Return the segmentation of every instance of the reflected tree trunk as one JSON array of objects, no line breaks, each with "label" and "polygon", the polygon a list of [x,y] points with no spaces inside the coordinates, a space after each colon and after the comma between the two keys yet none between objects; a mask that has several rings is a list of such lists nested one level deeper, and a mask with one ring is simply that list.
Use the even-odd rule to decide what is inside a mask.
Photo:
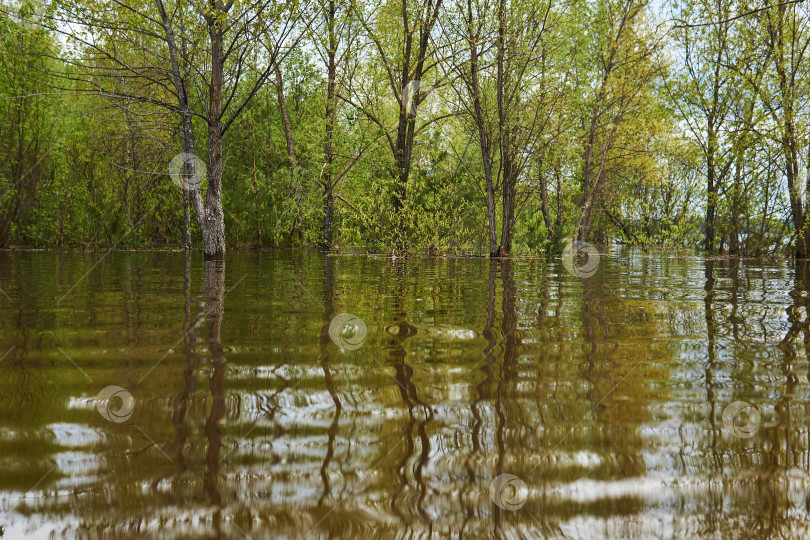
[{"label": "reflected tree trunk", "polygon": [[327,84],[325,111],[325,128],[323,174],[323,198],[324,210],[322,248],[328,250],[332,248],[333,242],[334,212],[334,192],[333,166],[335,151],[333,140],[336,121],[337,100],[335,91],[337,72],[336,59],[338,44],[338,35],[336,31],[337,19],[337,8],[335,0],[329,0],[323,9],[324,17],[324,22],[328,36],[328,46],[326,52]]},{"label": "reflected tree trunk", "polygon": [[[484,350],[484,363],[480,369],[486,374],[485,379],[476,385],[470,383],[471,399],[470,407],[472,419],[471,448],[464,465],[467,476],[467,488],[469,493],[474,493],[478,482],[478,473],[477,458],[483,453],[483,445],[484,421],[481,410],[492,381],[492,372],[490,366],[491,358],[490,354],[496,343],[493,329],[495,316],[497,261],[491,258],[488,262],[487,295],[487,315],[483,335],[488,343]],[[466,515],[459,536],[464,532],[466,525],[475,519],[478,500],[466,501],[462,492],[459,496],[466,509]]]},{"label": "reflected tree trunk", "polygon": [[503,290],[502,302],[503,316],[503,320],[502,329],[504,337],[504,345],[503,378],[510,378],[512,366],[518,355],[521,342],[521,338],[518,330],[518,318],[516,306],[517,300],[517,288],[515,282],[512,261],[508,259],[498,261],[501,268],[501,275]]},{"label": "reflected tree trunk", "polygon": [[[404,343],[407,339],[416,335],[417,331],[415,327],[407,322],[407,308],[405,304],[407,280],[407,266],[403,264],[396,264],[394,270],[396,277],[396,284],[393,289],[395,325],[389,328],[389,334],[393,337],[389,346],[389,364],[395,367],[395,379],[404,405],[408,411],[408,418],[403,437],[406,448],[406,452],[398,463],[397,468],[401,482],[400,486],[394,494],[391,503],[392,509],[405,524],[411,523],[413,517],[400,507],[399,503],[410,483],[408,467],[412,457],[417,453],[417,437],[420,448],[412,474],[419,494],[415,511],[424,519],[429,519],[423,505],[427,490],[422,470],[427,463],[430,453],[430,440],[427,435],[426,426],[433,418],[434,412],[420,397],[416,386],[413,381],[414,369],[406,362],[407,354]],[[420,408],[424,414],[423,418],[417,413]]]},{"label": "reflected tree trunk", "polygon": [[[709,408],[708,415],[710,426],[712,463],[713,467],[710,473],[713,479],[720,477],[723,473],[721,453],[718,448],[718,427],[716,422],[718,415],[715,391],[719,384],[714,379],[714,374],[718,368],[717,361],[716,341],[717,329],[713,304],[714,298],[716,294],[714,290],[715,282],[713,275],[715,261],[707,258],[704,269],[705,283],[704,309],[707,337],[707,350],[708,356],[704,370],[704,376],[706,392],[706,398]],[[722,512],[722,507],[716,504],[714,497],[711,504],[716,506],[710,509],[710,515],[715,515]]]},{"label": "reflected tree trunk", "polygon": [[776,413],[780,422],[778,427],[768,431],[773,449],[781,449],[781,455],[785,456],[786,461],[783,465],[785,469],[804,466],[797,457],[806,452],[807,441],[794,440],[792,436],[794,432],[791,409],[800,381],[793,369],[799,355],[793,342],[798,336],[802,337],[806,357],[810,357],[810,328],[803,317],[803,312],[810,314],[810,261],[799,259],[795,261],[793,289],[789,293],[794,302],[786,310],[790,326],[779,346],[784,353],[784,358],[781,364],[781,370],[785,380],[785,389],[776,405]]},{"label": "reflected tree trunk", "polygon": [[276,61],[274,68],[275,84],[285,138],[287,152],[290,163],[290,176],[292,192],[296,207],[296,216],[290,234],[290,244],[297,243],[303,234],[302,188],[298,172],[298,162],[295,151],[291,122],[286,100],[284,89],[284,81],[279,63]]},{"label": "reflected tree trunk", "polygon": [[[517,290],[513,270],[512,261],[508,259],[494,261],[500,269],[502,288],[502,321],[501,330],[503,336],[500,341],[504,344],[503,355],[500,364],[500,372],[494,381],[493,406],[497,422],[495,436],[496,452],[494,478],[508,471],[504,467],[514,442],[507,439],[510,423],[520,424],[525,420],[518,416],[522,412],[515,406],[513,390],[516,382],[513,368],[520,353],[522,339],[518,331]],[[493,503],[493,536],[502,537],[502,509]]]},{"label": "reflected tree trunk", "polygon": [[225,418],[225,400],[224,383],[226,372],[226,360],[221,335],[225,289],[225,260],[209,260],[205,262],[202,292],[208,300],[205,310],[207,331],[206,340],[210,352],[213,369],[210,380],[211,408],[204,428],[208,443],[206,458],[206,470],[204,482],[211,504],[221,507],[222,503],[219,482],[219,462],[222,445],[220,428]]},{"label": "reflected tree trunk", "polygon": [[324,282],[323,289],[324,323],[321,329],[320,338],[320,364],[323,371],[326,388],[335,407],[335,412],[327,432],[327,451],[320,469],[320,473],[324,488],[323,492],[318,502],[319,507],[323,505],[325,500],[331,493],[331,489],[328,472],[330,463],[334,456],[336,438],[343,407],[338,393],[335,389],[331,371],[329,365],[329,345],[331,340],[329,334],[329,326],[334,313],[333,303],[334,293],[334,258],[327,256],[324,261]]},{"label": "reflected tree trunk", "polygon": [[168,451],[174,451],[178,467],[178,473],[185,471],[188,467],[185,456],[185,449],[189,435],[189,430],[185,423],[187,413],[191,397],[197,388],[195,374],[202,362],[200,355],[195,352],[194,347],[199,340],[196,330],[204,313],[201,311],[196,318],[192,320],[191,307],[191,254],[186,252],[184,267],[184,300],[183,349],[187,359],[187,365],[183,373],[184,384],[183,389],[174,399],[173,405],[172,420],[177,435],[173,443],[169,446]]}]

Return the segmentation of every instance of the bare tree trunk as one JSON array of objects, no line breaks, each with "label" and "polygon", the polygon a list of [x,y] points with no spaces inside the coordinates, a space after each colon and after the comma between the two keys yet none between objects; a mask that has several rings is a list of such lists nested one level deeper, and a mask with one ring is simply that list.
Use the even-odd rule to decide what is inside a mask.
[{"label": "bare tree trunk", "polygon": [[[802,194],[798,193],[797,185],[799,174],[798,157],[796,147],[795,128],[792,116],[793,112],[792,103],[787,103],[783,128],[782,146],[785,163],[785,170],[794,226],[797,233],[796,258],[807,258],[810,253],[810,232],[803,206]],[[783,84],[783,96],[785,94],[787,84]]]},{"label": "bare tree trunk", "polygon": [[[801,194],[794,194],[793,190],[798,182],[799,172],[798,156],[794,128],[792,121],[789,121],[786,128],[788,140],[785,146],[787,176],[788,178],[788,185],[791,192],[791,198],[795,197],[797,201],[794,207],[794,223],[798,223],[797,227],[798,237],[796,252],[798,258],[807,258],[810,254],[810,223],[808,223],[808,218],[810,214],[803,205],[805,203]],[[803,198],[807,198],[806,191]]]},{"label": "bare tree trunk", "polygon": [[190,222],[191,216],[190,199],[188,191],[188,178],[190,175],[188,164],[185,163],[183,175],[183,187],[182,191],[183,209],[183,249],[188,250],[192,248],[191,241]]},{"label": "bare tree trunk", "polygon": [[[387,83],[400,107],[395,129],[389,129],[377,114],[360,106],[360,111],[382,129],[392,155],[393,165],[386,170],[394,183],[391,201],[393,215],[393,249],[397,251],[406,249],[406,216],[403,210],[407,199],[407,187],[410,171],[412,154],[416,132],[416,109],[426,96],[425,92],[420,90],[425,75],[436,68],[436,64],[428,59],[429,48],[432,44],[431,36],[441,10],[442,0],[401,0],[401,23],[399,39],[384,38],[375,31],[371,16],[363,13],[363,9],[356,2],[351,3],[358,16],[358,21],[366,31],[371,43],[378,53],[377,60],[382,64],[387,76]],[[393,42],[396,50],[386,48]],[[382,32],[390,32],[392,27],[386,27]]]},{"label": "bare tree trunk", "polygon": [[207,18],[209,34],[211,42],[211,85],[209,93],[208,132],[208,186],[206,199],[204,223],[202,229],[205,259],[224,258],[225,248],[224,219],[221,198],[223,164],[222,163],[222,90],[224,82],[223,20],[219,16],[222,10],[215,10],[214,15]]},{"label": "bare tree trunk", "polygon": [[541,161],[538,166],[538,183],[540,187],[540,193],[541,211],[543,218],[545,227],[549,237],[552,235],[553,227],[550,213],[549,200],[548,183],[544,173],[543,163]]},{"label": "bare tree trunk", "polygon": [[[407,187],[410,171],[415,130],[416,117],[415,113],[418,102],[418,92],[417,81],[421,85],[423,59],[419,58],[414,74],[414,79],[411,80],[409,67],[411,42],[407,42],[407,53],[403,63],[400,82],[402,86],[401,102],[397,127],[397,134],[395,148],[395,169],[394,173],[395,185],[392,200],[393,212],[396,220],[395,227],[394,248],[402,251],[405,247],[405,233],[406,223],[403,211],[407,196]],[[407,17],[404,22],[407,26]]]},{"label": "bare tree trunk", "polygon": [[257,246],[262,246],[263,242],[263,232],[261,224],[260,211],[261,204],[260,197],[257,175],[256,149],[255,140],[255,122],[251,120],[251,135],[254,142],[251,149],[252,161],[252,180],[254,191],[254,208],[256,219]]},{"label": "bare tree trunk", "polygon": [[[405,217],[402,213],[407,195],[407,185],[409,177],[414,143],[417,107],[423,98],[420,91],[432,29],[437,21],[442,2],[442,0],[428,0],[426,7],[426,19],[418,22],[409,20],[406,2],[403,0],[402,16],[403,20],[403,36],[405,47],[400,76],[401,91],[400,96],[401,103],[397,128],[397,136],[395,148],[396,183],[393,200],[393,209],[397,220],[394,243],[396,249],[405,249]],[[415,31],[414,24],[419,24],[419,30],[415,63],[415,67],[411,70],[412,53]]]},{"label": "bare tree trunk", "polygon": [[733,184],[730,218],[729,235],[729,255],[736,256],[740,255],[739,242],[739,233],[740,193],[742,166],[740,157],[738,156],[735,161],[735,172]]},{"label": "bare tree trunk", "polygon": [[[192,248],[191,236],[191,198],[189,192],[188,179],[197,171],[189,171],[189,163],[184,163],[184,170],[182,196],[183,200],[183,242],[185,251]],[[186,66],[182,83],[184,96],[189,96],[189,87],[191,78],[189,65]],[[184,58],[188,57],[187,41],[184,31],[181,40],[181,51]],[[186,102],[186,114],[188,113],[187,100]],[[185,125],[184,127],[184,138],[185,136]],[[193,139],[191,146],[194,146]],[[192,131],[192,140],[193,138],[193,129]],[[184,153],[186,151],[184,144]]]},{"label": "bare tree trunk", "polygon": [[[808,144],[808,152],[806,164],[805,191],[804,189],[804,209],[810,209],[810,141]],[[806,211],[804,217],[803,239],[804,239],[803,245],[804,251],[802,258],[806,258],[810,249],[810,224],[806,222],[810,217],[810,211]],[[797,172],[798,170],[798,162],[797,164]]]},{"label": "bare tree trunk", "polygon": [[[727,111],[726,96],[721,95],[724,86],[728,85],[721,70],[724,56],[727,52],[728,48],[726,37],[729,27],[724,25],[722,28],[718,27],[718,39],[716,55],[713,61],[714,71],[711,81],[712,87],[711,107],[707,112],[707,138],[706,149],[707,171],[707,199],[705,233],[705,246],[707,255],[711,255],[715,251],[716,229],[716,221],[720,187],[724,184],[732,162],[719,163],[718,156],[722,156],[718,142]],[[723,239],[717,249],[722,251]]]},{"label": "bare tree trunk", "polygon": [[517,174],[513,151],[511,122],[515,120],[508,117],[506,100],[510,98],[506,94],[507,65],[505,67],[506,43],[506,0],[500,0],[498,10],[497,70],[497,85],[496,89],[499,125],[502,174],[502,217],[501,246],[506,253],[511,252],[512,242],[512,230],[514,222]]},{"label": "bare tree trunk", "polygon": [[[164,7],[162,0],[156,0],[157,7],[160,14],[165,34],[170,57],[172,79],[178,103],[177,111],[181,118],[183,137],[183,152],[188,156],[194,156],[196,152],[196,144],[192,120],[188,100],[188,87],[181,70],[176,41],[170,18]],[[203,173],[196,170],[196,160],[185,159],[183,166],[183,178],[184,222],[187,218],[189,222],[188,228],[184,225],[184,233],[186,245],[190,247],[190,212],[185,209],[186,205],[190,203],[194,205],[197,222],[201,229],[204,229],[204,218],[205,212],[202,202],[199,182],[196,181],[197,175]]]},{"label": "bare tree trunk", "polygon": [[478,35],[473,31],[474,17],[472,5],[472,0],[467,0],[467,22],[470,33],[469,37],[470,53],[470,73],[468,91],[472,94],[473,104],[473,112],[478,133],[485,179],[489,245],[490,256],[496,256],[498,246],[493,174],[492,170],[491,137],[487,126],[482,103],[479,74],[480,68],[479,62]]},{"label": "bare tree trunk", "polygon": [[709,120],[709,127],[707,148],[707,199],[705,225],[704,236],[705,234],[705,246],[706,254],[710,255],[714,252],[715,232],[715,220],[717,201],[716,165],[715,160],[716,136],[713,130],[711,117]]},{"label": "bare tree trunk", "polygon": [[[606,165],[607,152],[610,147],[610,140],[603,142],[599,157],[600,157],[598,170],[594,172],[594,148],[597,144],[597,132],[600,126],[600,117],[607,113],[607,108],[603,109],[602,101],[607,97],[610,78],[613,71],[615,50],[611,43],[611,52],[604,65],[601,84],[591,115],[588,134],[586,142],[583,163],[583,196],[581,212],[576,224],[576,233],[577,239],[583,242],[587,241],[590,231],[593,207]],[[618,124],[614,122],[613,134]]]},{"label": "bare tree trunk", "polygon": [[330,0],[328,7],[325,11],[328,34],[327,69],[328,80],[327,85],[326,114],[326,128],[324,147],[324,163],[323,188],[324,214],[322,247],[327,250],[332,248],[333,244],[334,198],[333,162],[334,158],[333,140],[336,109],[336,96],[335,92],[336,76],[336,57],[337,41],[335,31],[335,19],[336,11],[335,0]]},{"label": "bare tree trunk", "polygon": [[557,200],[557,211],[555,225],[555,240],[557,239],[556,235],[562,230],[563,218],[563,203],[562,180],[562,165],[559,160],[555,169]]},{"label": "bare tree trunk", "polygon": [[562,216],[563,214],[561,186],[562,180],[561,164],[558,159],[554,166],[554,174],[556,194],[556,217],[552,221],[551,210],[551,203],[548,188],[550,181],[544,173],[541,164],[540,179],[539,179],[541,190],[541,209],[549,241],[553,245],[559,244],[558,234],[562,227]]},{"label": "bare tree trunk", "polygon": [[[810,208],[810,140],[808,140],[807,145],[807,170],[805,174],[804,191],[804,199],[805,208]],[[767,201],[767,197],[765,200]]]},{"label": "bare tree trunk", "polygon": [[300,239],[303,225],[302,190],[298,173],[298,164],[294,148],[294,144],[291,123],[287,107],[283,84],[283,78],[280,66],[277,62],[274,68],[275,82],[286,142],[287,153],[290,160],[290,171],[297,214],[290,236],[291,241]]},{"label": "bare tree trunk", "polygon": [[[222,150],[221,137],[221,95],[223,80],[222,33],[214,19],[209,19],[209,32],[212,42],[212,73],[211,100],[209,112],[209,155],[207,181],[208,187],[206,205],[203,204],[198,176],[202,176],[201,172],[196,170],[196,159],[186,159],[184,163],[184,185],[188,182],[188,197],[194,208],[197,221],[202,233],[205,259],[221,258],[225,253],[224,224],[221,203],[221,154]],[[174,32],[169,16],[161,0],[156,1],[165,33],[170,56],[172,81],[178,101],[177,111],[181,118],[183,133],[183,149],[187,156],[196,156],[196,144],[187,91],[187,84],[183,79]]]},{"label": "bare tree trunk", "polygon": [[[799,193],[799,165],[796,134],[796,108],[798,104],[797,79],[801,80],[800,72],[804,54],[810,44],[810,38],[802,37],[797,28],[791,29],[788,7],[781,3],[775,10],[767,12],[768,47],[773,58],[773,64],[778,77],[780,107],[769,107],[774,120],[781,128],[781,142],[793,224],[796,232],[796,245],[795,254],[797,258],[807,258],[810,254],[810,226],[807,203],[808,193]],[[781,109],[781,115],[777,114],[777,109]]]}]

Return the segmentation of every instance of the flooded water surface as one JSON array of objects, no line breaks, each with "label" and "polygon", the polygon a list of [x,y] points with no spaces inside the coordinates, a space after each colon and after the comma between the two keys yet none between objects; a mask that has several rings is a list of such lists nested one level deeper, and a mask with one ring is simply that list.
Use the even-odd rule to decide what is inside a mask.
[{"label": "flooded water surface", "polygon": [[809,268],[807,263],[717,260],[603,249],[595,272],[572,272],[561,259],[398,259],[299,252],[230,253],[224,263],[204,263],[200,256],[177,253],[0,253],[0,537],[5,538],[449,538],[807,538],[810,534]]}]

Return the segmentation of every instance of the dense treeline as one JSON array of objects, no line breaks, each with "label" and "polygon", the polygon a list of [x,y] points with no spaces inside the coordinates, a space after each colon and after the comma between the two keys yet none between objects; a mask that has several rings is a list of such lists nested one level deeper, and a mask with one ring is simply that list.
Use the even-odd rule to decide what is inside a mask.
[{"label": "dense treeline", "polygon": [[753,256],[774,253],[807,256],[810,249],[810,50],[810,9],[805,3],[751,4],[734,0],[688,0],[665,7],[642,0],[526,0],[274,1],[266,0],[56,0],[44,2],[2,3],[0,44],[0,246],[198,246],[214,257],[230,246],[286,247],[299,245],[405,251],[521,253],[558,249],[563,238],[573,236],[592,242],[622,241],[641,245],[700,246],[713,253]]}]

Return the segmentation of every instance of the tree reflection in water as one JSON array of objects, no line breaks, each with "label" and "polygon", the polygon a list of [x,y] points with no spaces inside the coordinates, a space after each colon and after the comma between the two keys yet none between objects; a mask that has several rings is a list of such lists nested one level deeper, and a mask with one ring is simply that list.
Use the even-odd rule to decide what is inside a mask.
[{"label": "tree reflection in water", "polygon": [[[288,536],[329,537],[456,536],[473,538],[527,536],[695,536],[807,537],[810,415],[808,408],[808,264],[666,258],[630,251],[603,257],[598,272],[587,280],[569,275],[558,260],[396,260],[300,253],[229,254],[226,266],[183,254],[114,254],[60,305],[53,304],[94,262],[80,257],[46,254],[2,254],[2,274],[11,297],[0,305],[0,349],[13,349],[0,364],[0,520],[7,537],[48,534],[89,537]],[[137,401],[132,417],[124,423],[107,422],[96,410],[95,395],[108,384],[129,390]],[[329,338],[329,323],[342,313],[355,313],[368,326],[367,338],[357,350],[342,349]],[[513,474],[526,483],[528,496],[520,509],[506,510],[489,499],[489,483],[500,474]],[[751,438],[738,437],[724,422],[723,412],[732,402],[747,402],[761,414],[761,424]]]}]

